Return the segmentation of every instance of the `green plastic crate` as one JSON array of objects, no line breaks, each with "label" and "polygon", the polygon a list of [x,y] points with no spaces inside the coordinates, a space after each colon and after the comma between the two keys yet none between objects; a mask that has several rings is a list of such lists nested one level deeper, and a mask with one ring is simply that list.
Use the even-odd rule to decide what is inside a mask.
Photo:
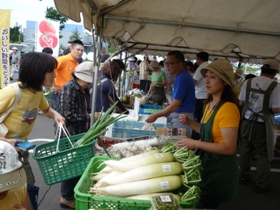
[{"label": "green plastic crate", "polygon": [[[88,193],[90,187],[94,185],[95,182],[90,179],[93,172],[98,172],[106,166],[104,165],[99,168],[97,167],[104,161],[110,159],[107,157],[96,156],[91,159],[87,167],[79,181],[74,189],[76,202],[76,210],[90,210],[88,209],[97,210],[149,210],[152,206],[151,202],[146,200],[140,200],[120,198],[111,197],[103,196],[96,196]],[[193,204],[186,202],[180,202],[180,206],[185,209],[195,208],[195,204]]]},{"label": "green plastic crate", "polygon": [[[72,178],[77,177],[82,175],[92,157],[94,156],[94,148],[93,144],[95,140],[85,145],[73,148],[67,138],[61,138],[59,144],[59,152],[56,153],[57,141],[50,142],[36,146],[33,157],[36,160],[44,180],[47,185],[51,185]],[[70,139],[73,145],[77,141],[84,136],[84,133],[76,135],[70,136]]]}]

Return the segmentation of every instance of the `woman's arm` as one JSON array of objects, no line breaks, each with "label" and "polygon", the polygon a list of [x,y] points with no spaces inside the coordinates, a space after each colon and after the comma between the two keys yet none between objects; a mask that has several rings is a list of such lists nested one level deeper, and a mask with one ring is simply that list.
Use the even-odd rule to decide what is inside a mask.
[{"label": "woman's arm", "polygon": [[19,151],[21,150],[15,146],[17,145],[16,144],[20,142],[24,142],[25,140],[11,139],[6,138],[2,136],[0,136],[0,140],[5,141],[9,143],[14,147],[15,147],[16,150]]},{"label": "woman's arm", "polygon": [[167,85],[167,81],[166,78],[162,78],[164,79],[160,82],[157,82],[158,85],[165,86]]},{"label": "woman's arm", "polygon": [[180,148],[182,147],[186,147],[189,149],[196,149],[196,148],[204,151],[216,154],[225,155],[232,155],[235,153],[237,141],[238,132],[238,128],[222,128],[221,131],[223,139],[223,143],[217,143],[205,142],[191,139],[191,138],[184,139],[177,142],[177,146]]},{"label": "woman's arm", "polygon": [[54,119],[58,126],[59,126],[60,123],[65,124],[65,118],[63,117],[56,111],[50,107],[46,110],[43,110],[44,115],[50,118],[54,118]]},{"label": "woman's arm", "polygon": [[197,122],[191,119],[186,115],[182,114],[180,114],[179,117],[179,121],[182,123],[187,125],[191,127],[195,132],[200,133],[200,123]]}]

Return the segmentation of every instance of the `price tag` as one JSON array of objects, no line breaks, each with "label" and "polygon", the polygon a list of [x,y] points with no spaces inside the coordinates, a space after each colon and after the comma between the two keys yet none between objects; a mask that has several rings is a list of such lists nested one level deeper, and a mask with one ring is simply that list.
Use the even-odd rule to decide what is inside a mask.
[{"label": "price tag", "polygon": [[141,159],[142,157],[146,157],[148,155],[145,153],[141,154],[140,155]]},{"label": "price tag", "polygon": [[162,189],[169,189],[169,182],[168,181],[164,181],[160,183],[161,190]]},{"label": "price tag", "polygon": [[155,157],[158,158],[162,158],[163,156],[163,154],[162,153],[159,153],[155,154]]},{"label": "price tag", "polygon": [[171,196],[165,195],[161,196],[160,197],[161,201],[164,202],[172,202],[171,198],[169,197]]},{"label": "price tag", "polygon": [[163,172],[171,172],[171,165],[169,164],[164,165],[162,166],[163,168]]}]

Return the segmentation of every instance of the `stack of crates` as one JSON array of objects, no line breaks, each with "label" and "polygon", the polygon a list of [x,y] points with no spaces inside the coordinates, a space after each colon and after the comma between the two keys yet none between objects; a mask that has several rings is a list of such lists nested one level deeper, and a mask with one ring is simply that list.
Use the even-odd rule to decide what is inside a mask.
[{"label": "stack of crates", "polygon": [[[122,121],[118,121],[114,123],[112,130],[112,137],[123,138],[129,138],[139,136],[148,136],[155,137],[156,135],[156,130],[141,130],[146,123],[144,122],[140,122]],[[161,128],[166,128],[166,124],[153,123],[153,126],[156,128],[160,127]]]}]

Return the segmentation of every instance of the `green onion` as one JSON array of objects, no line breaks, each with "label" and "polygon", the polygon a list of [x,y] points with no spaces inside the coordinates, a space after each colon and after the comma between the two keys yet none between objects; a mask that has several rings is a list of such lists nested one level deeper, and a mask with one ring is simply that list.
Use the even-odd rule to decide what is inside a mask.
[{"label": "green onion", "polygon": [[84,145],[90,142],[94,139],[105,133],[107,131],[107,127],[110,125],[123,118],[127,116],[122,115],[122,113],[120,114],[116,117],[108,117],[112,112],[116,106],[118,102],[117,102],[109,108],[104,114],[100,114],[97,120],[85,134],[82,139],[80,143],[79,141],[79,145]]}]

